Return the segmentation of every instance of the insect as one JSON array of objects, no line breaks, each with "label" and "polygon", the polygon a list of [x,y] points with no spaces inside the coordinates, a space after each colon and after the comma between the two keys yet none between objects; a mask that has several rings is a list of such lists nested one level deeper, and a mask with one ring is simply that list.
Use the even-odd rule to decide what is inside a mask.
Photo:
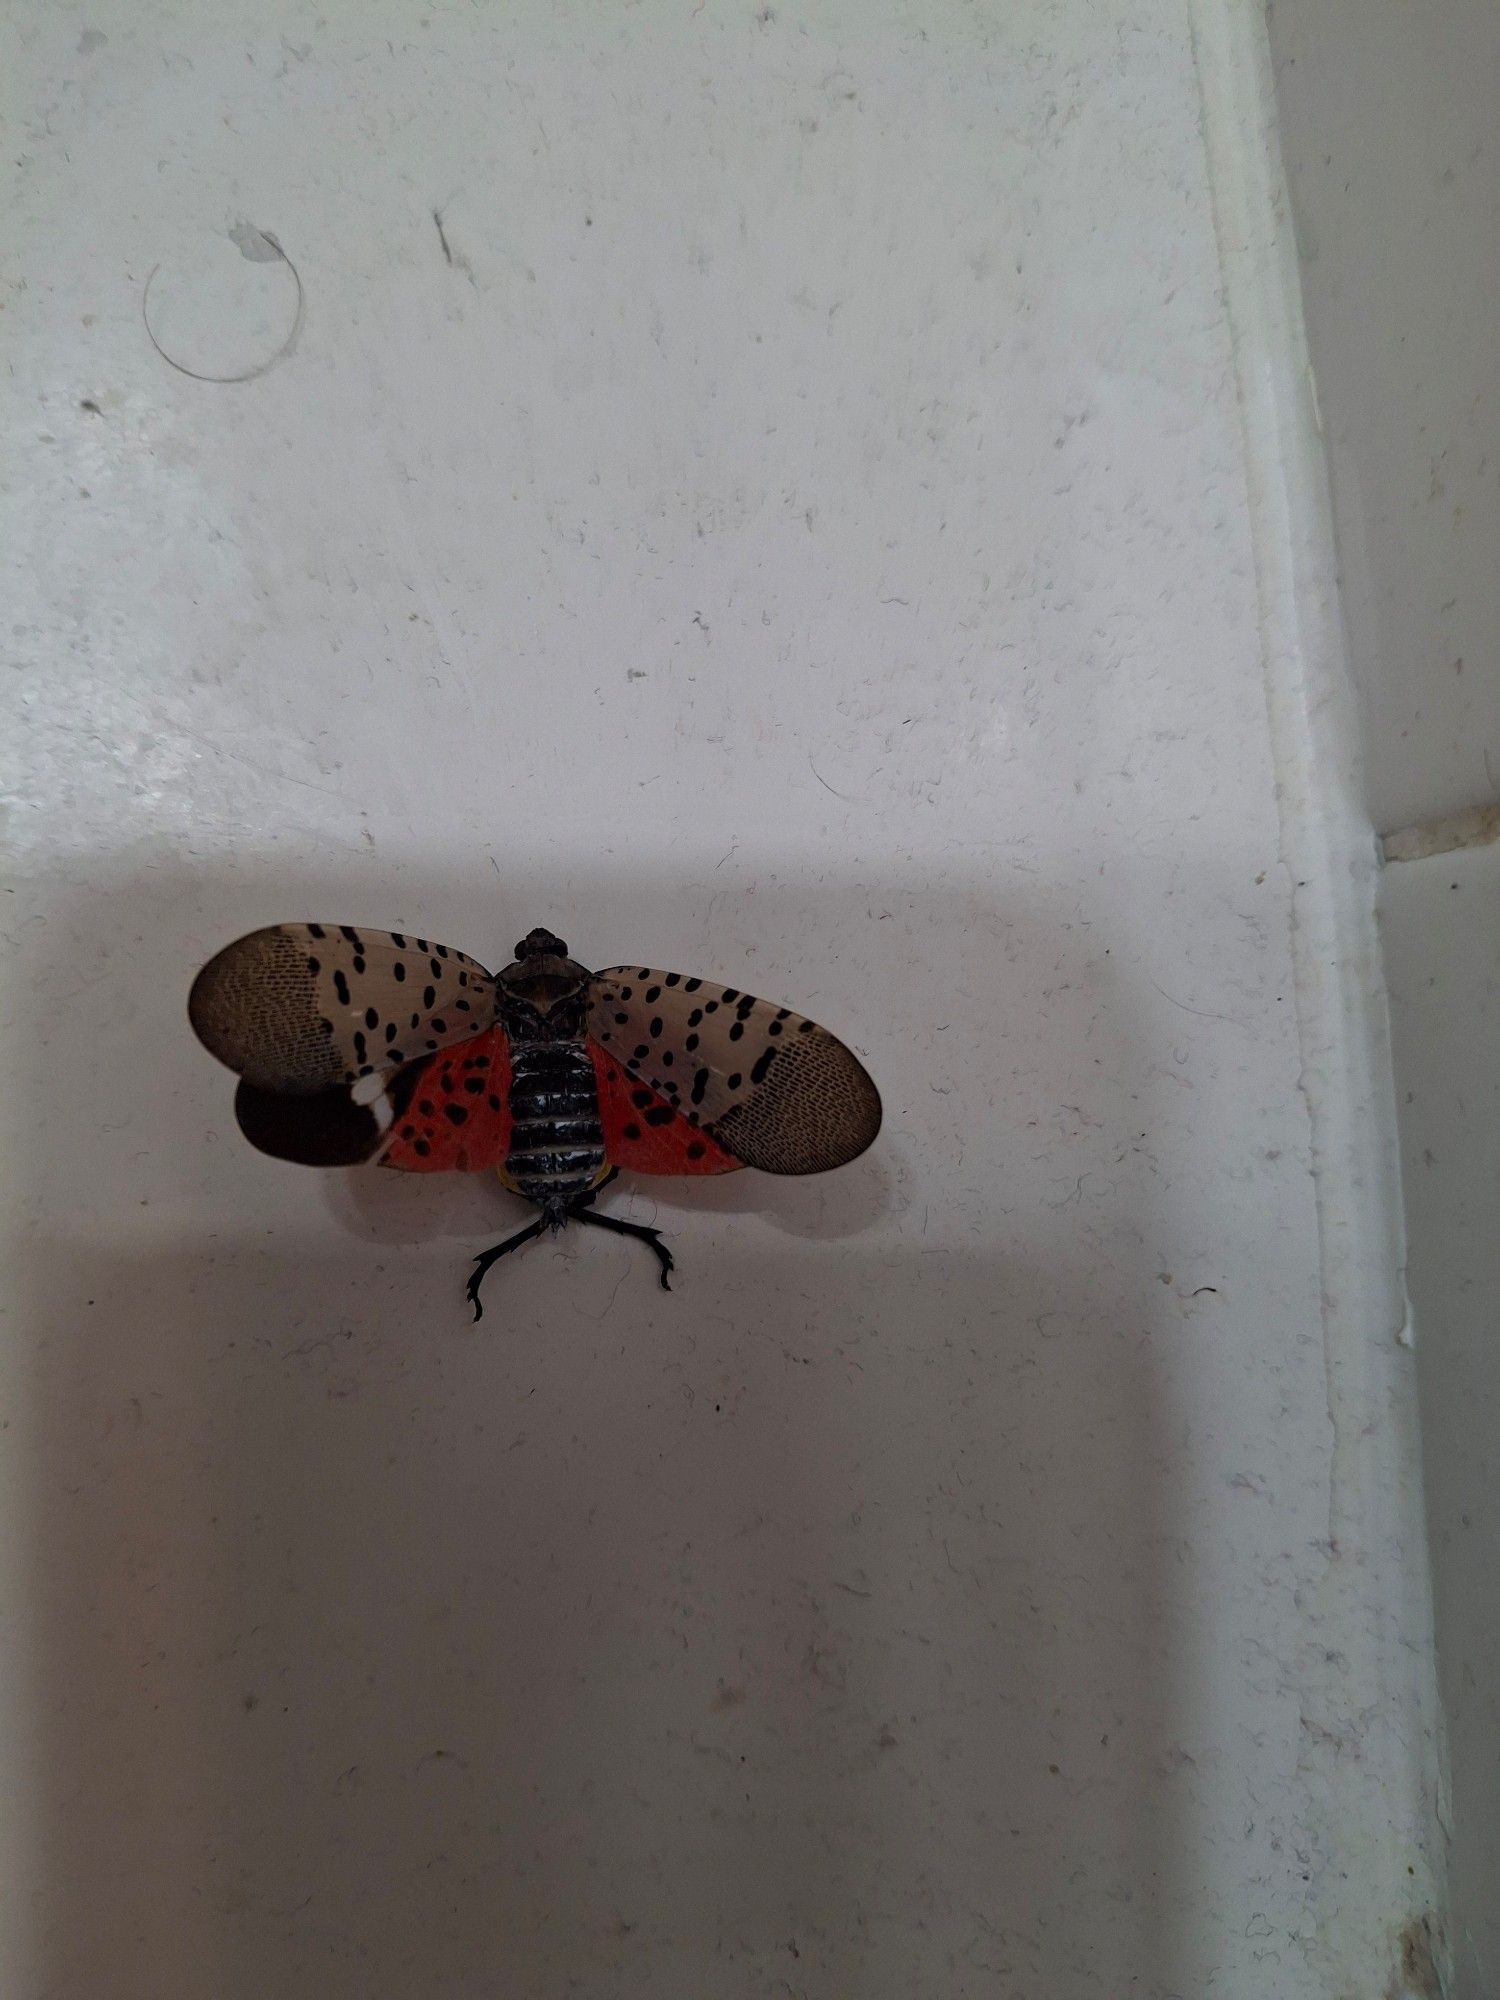
[{"label": "insect", "polygon": [[621,1170],[654,1175],[708,1175],[750,1167],[777,1174],[807,1175],[847,1164],[873,1143],[881,1123],[880,1096],[862,1064],[838,1039],[809,1019],[731,987],[642,966],[591,972],[549,930],[533,929],[516,947],[515,961],[494,976],[471,957],[423,938],[347,925],[288,923],[257,930],[224,947],[198,974],[189,999],[190,1021],[204,1047],[239,1074],[236,1119],[253,1146],[278,1159],[320,1167],[372,1163],[406,1171],[489,1170],[540,1211],[536,1221],[477,1256],[466,1292],[478,1320],[482,1280],[497,1259],[573,1221],[641,1240],[655,1253],[664,1290],[675,1262],[658,1230],[597,1211],[594,1203]]}]

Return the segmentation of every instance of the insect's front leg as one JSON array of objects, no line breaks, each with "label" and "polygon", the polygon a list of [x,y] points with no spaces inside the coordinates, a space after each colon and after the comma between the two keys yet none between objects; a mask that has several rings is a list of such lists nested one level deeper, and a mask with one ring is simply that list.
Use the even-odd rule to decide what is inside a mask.
[{"label": "insect's front leg", "polygon": [[543,1215],[511,1237],[475,1257],[474,1266],[466,1287],[466,1295],[474,1310],[475,1323],[482,1317],[483,1310],[479,1294],[483,1279],[492,1265],[501,1258],[540,1236],[549,1227],[549,1218]]}]

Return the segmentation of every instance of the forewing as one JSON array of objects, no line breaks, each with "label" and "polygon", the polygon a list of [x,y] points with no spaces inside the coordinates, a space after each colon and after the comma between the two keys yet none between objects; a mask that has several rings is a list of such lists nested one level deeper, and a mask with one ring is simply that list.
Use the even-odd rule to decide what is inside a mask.
[{"label": "forewing", "polygon": [[615,968],[595,976],[589,1033],[630,1075],[648,1086],[740,1163],[777,1174],[806,1174],[828,1170],[853,1160],[873,1142],[881,1123],[880,1098],[860,1060],[824,1028],[784,1007],[691,977],[649,969]]},{"label": "forewing", "polygon": [[470,1039],[492,1024],[496,991],[489,973],[474,959],[428,940],[360,927],[298,923],[275,925],[251,933],[222,949],[196,977],[189,1000],[189,1018],[202,1043],[257,1090],[301,1094],[326,1090]]}]

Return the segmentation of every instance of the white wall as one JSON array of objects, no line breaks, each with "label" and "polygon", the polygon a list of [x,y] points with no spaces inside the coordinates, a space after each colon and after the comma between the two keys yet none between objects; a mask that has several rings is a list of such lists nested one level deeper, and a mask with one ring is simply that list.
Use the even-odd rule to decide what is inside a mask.
[{"label": "white wall", "polygon": [[1288,178],[1303,261],[1309,338],[1331,468],[1351,660],[1363,706],[1365,758],[1372,818],[1383,833],[1500,797],[1500,344],[1494,336],[1500,291],[1500,19],[1492,0],[1275,0],[1269,11]]},{"label": "white wall", "polygon": [[[1271,14],[1283,140],[1301,247],[1308,327],[1331,466],[1351,664],[1362,703],[1370,812],[1382,831],[1439,823],[1421,845],[1442,848],[1447,815],[1500,802],[1500,153],[1500,13],[1490,1],[1277,0]],[[1459,1995],[1486,2000],[1500,1989],[1500,1520],[1494,1501],[1500,1345],[1496,1337],[1500,1078],[1495,941],[1500,935],[1500,845],[1466,854],[1438,853],[1388,869],[1382,911],[1401,1112],[1409,1240],[1408,1280],[1418,1338],[1441,1686],[1451,1746],[1451,1876]]]},{"label": "white wall", "polygon": [[[1301,365],[1293,335],[1254,308],[1277,244],[1251,8],[650,4],[631,9],[97,3],[16,26],[7,77],[25,169],[7,213],[12,687],[9,1146],[5,1448],[4,1991],[165,2000],[512,1994],[1345,1996],[1398,1990],[1437,1911],[1427,1610],[1376,1083],[1364,1038],[1373,966],[1345,824],[1307,727],[1324,671],[1289,622],[1301,580],[1278,572],[1278,414],[1307,442],[1301,405],[1260,399]],[[805,1005],[865,1051],[889,1110],[879,1150],[827,1183],[636,1187],[621,1212],[661,1217],[682,1265],[669,1299],[633,1247],[579,1234],[499,1271],[477,1332],[460,1296],[468,1256],[515,1220],[497,1188],[298,1173],[237,1142],[227,1080],[190,1040],[182,1003],[197,963],[239,930],[287,914],[420,928],[494,959],[539,921],[598,964],[648,956]],[[235,387],[176,373],[145,338],[142,293],[166,351],[201,374],[238,374],[274,352],[295,301],[264,231],[296,262],[307,303],[291,352]]]},{"label": "white wall", "polygon": [[1500,846],[1388,870],[1383,915],[1401,1097],[1409,1240],[1408,1274],[1417,1326],[1441,1684],[1450,1750],[1451,1883],[1462,1996],[1487,2000],[1500,1967],[1500,1927],[1495,1890],[1500,1878],[1500,1587],[1500,1467],[1496,1415],[1500,1405],[1497,1305],[1500,1295],[1500,882]]}]

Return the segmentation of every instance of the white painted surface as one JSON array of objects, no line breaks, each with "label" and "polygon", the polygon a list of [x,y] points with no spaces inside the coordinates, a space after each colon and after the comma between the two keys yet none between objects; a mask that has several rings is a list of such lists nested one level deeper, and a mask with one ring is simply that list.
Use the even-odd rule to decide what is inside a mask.
[{"label": "white painted surface", "polygon": [[1491,802],[1500,794],[1500,343],[1494,338],[1500,294],[1500,11],[1491,0],[1275,0],[1269,11],[1287,173],[1303,255],[1309,338],[1332,473],[1352,670],[1361,696],[1370,809],[1382,832]]},{"label": "white painted surface", "polygon": [[1500,1404],[1500,1229],[1500,845],[1387,869],[1382,894],[1383,929],[1399,1078],[1409,1233],[1408,1279],[1416,1325],[1442,1696],[1450,1748],[1451,1798],[1443,1819],[1450,1835],[1453,1929],[1461,2000],[1486,2000],[1500,1981],[1500,1697],[1500,1511],[1496,1411]]},{"label": "white painted surface", "polygon": [[[1262,49],[1241,9],[1111,7],[538,10],[125,7],[28,22],[8,74],[28,168],[9,218],[25,277],[8,298],[15,688],[10,1119],[33,1170],[8,1188],[15,1309],[5,1351],[7,1578],[6,1992],[178,1996],[537,1993],[1362,1996],[1392,1983],[1404,1924],[1433,1905],[1427,1626],[1388,1184],[1350,1171],[1379,1094],[1369,948],[1340,779],[1309,720],[1333,668],[1303,615],[1318,494],[1276,424],[1307,445],[1264,160]],[[256,921],[316,914],[425,929],[493,959],[539,920],[599,964],[645,953],[803,1004],[861,1047],[887,1095],[888,1132],[867,1162],[828,1182],[639,1189],[624,1206],[671,1229],[683,1282],[664,1299],[627,1245],[572,1238],[505,1269],[477,1334],[461,1308],[465,1263],[515,1212],[487,1187],[299,1174],[235,1142],[228,1082],[189,1040],[181,1002],[198,961]],[[174,374],[144,337],[142,287],[161,343],[200,373],[238,373],[280,342],[295,302],[265,232],[296,262],[307,306],[290,355],[234,388]]]},{"label": "white painted surface", "polygon": [[1303,258],[1302,283],[1331,472],[1352,673],[1360,693],[1370,809],[1391,854],[1430,857],[1386,871],[1384,914],[1407,1199],[1408,1266],[1417,1332],[1438,1651],[1454,1778],[1448,1832],[1457,2000],[1491,2000],[1500,1989],[1500,1678],[1500,1566],[1496,1562],[1492,1435],[1500,1403],[1493,1105],[1500,1087],[1500,1046],[1493,992],[1497,848],[1443,856],[1456,842],[1492,839],[1500,800],[1500,296],[1500,12],[1491,1],[1276,0],[1270,16],[1282,140]]}]

